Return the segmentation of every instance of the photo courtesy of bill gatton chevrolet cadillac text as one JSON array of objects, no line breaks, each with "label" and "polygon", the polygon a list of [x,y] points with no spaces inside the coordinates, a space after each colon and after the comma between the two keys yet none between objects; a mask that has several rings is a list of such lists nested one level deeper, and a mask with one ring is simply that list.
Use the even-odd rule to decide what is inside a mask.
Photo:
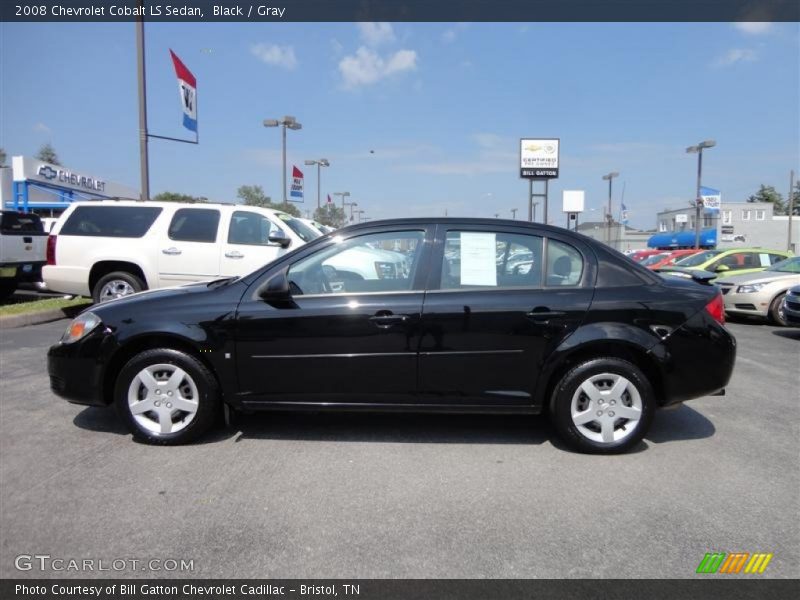
[{"label": "photo courtesy of bill gatton chevrolet cadillac text", "polygon": [[736,342],[724,325],[724,305],[718,288],[707,282],[714,274],[699,270],[689,278],[663,277],[588,238],[559,228],[515,221],[447,218],[394,220],[350,226],[300,247],[246,276],[139,293],[96,306],[74,319],[48,356],[51,388],[75,404],[115,405],[137,439],[157,444],[176,444],[194,440],[219,420],[223,405],[246,412],[261,409],[328,409],[548,414],[561,438],[579,452],[618,453],[635,446],[646,435],[657,409],[697,397],[722,393],[732,373]]}]

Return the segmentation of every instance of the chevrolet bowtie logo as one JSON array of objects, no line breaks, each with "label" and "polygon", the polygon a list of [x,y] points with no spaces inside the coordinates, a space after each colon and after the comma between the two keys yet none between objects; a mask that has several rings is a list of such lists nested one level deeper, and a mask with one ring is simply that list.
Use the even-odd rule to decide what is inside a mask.
[{"label": "chevrolet bowtie logo", "polygon": [[38,175],[46,178],[47,179],[54,179],[57,175],[57,171],[53,169],[49,166],[45,165],[38,168]]}]

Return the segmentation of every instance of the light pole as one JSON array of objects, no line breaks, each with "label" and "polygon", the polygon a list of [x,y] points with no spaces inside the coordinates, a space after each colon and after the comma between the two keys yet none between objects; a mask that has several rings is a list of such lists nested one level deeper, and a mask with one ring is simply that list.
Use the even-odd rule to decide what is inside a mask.
[{"label": "light pole", "polygon": [[323,158],[316,160],[305,160],[304,163],[306,165],[316,165],[318,173],[317,208],[320,209],[321,207],[321,167],[329,167],[330,165],[329,161]]},{"label": "light pole", "polygon": [[363,217],[363,213],[365,213],[365,209],[361,209],[354,211],[356,215],[358,220],[357,222],[359,223],[363,222],[364,218]]},{"label": "light pole", "polygon": [[286,165],[286,129],[299,130],[303,127],[293,116],[284,116],[282,120],[266,119],[263,122],[264,127],[275,127],[282,126],[282,171],[283,193],[283,202],[287,204],[287,188]]},{"label": "light pole", "polygon": [[512,216],[512,220],[515,220],[516,218],[516,214],[518,210],[517,208],[513,208],[511,209],[510,209]]},{"label": "light pole", "polygon": [[701,228],[700,219],[703,203],[700,190],[701,186],[702,170],[702,155],[704,149],[714,147],[717,143],[713,140],[705,140],[694,146],[691,146],[686,149],[686,153],[698,153],[698,159],[696,189],[695,208],[695,249],[699,249],[700,245],[700,236]]},{"label": "light pole", "polygon": [[612,205],[612,179],[619,176],[619,172],[611,172],[601,177],[602,179],[608,181],[608,207],[607,209],[608,213],[606,217],[607,225],[607,244],[611,246],[612,235],[611,230],[613,220]]},{"label": "light pole", "polygon": [[355,202],[346,202],[348,203],[343,203],[343,206],[349,206],[350,208],[350,222],[353,222],[354,218],[354,213],[353,208],[359,205]]}]

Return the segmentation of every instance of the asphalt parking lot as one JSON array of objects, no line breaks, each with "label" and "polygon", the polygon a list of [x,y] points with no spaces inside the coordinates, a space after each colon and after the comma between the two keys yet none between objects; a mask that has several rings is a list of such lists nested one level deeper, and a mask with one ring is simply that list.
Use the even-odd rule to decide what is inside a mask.
[{"label": "asphalt parking lot", "polygon": [[[171,449],[133,443],[111,410],[73,406],[50,394],[45,367],[45,349],[60,336],[66,321],[0,332],[0,577],[82,576],[86,573],[17,571],[13,563],[19,554],[44,554],[67,559],[193,559],[195,577],[411,577],[432,578],[691,577],[706,551],[773,552],[765,577],[797,577],[800,573],[800,479],[799,424],[800,331],[739,322],[729,325],[740,343],[737,365],[727,396],[699,399],[675,410],[659,412],[648,439],[632,454],[610,457],[572,454],[561,447],[545,418],[508,416],[444,416],[277,413],[245,417],[201,444]],[[106,576],[157,576],[163,573],[121,571]]]}]

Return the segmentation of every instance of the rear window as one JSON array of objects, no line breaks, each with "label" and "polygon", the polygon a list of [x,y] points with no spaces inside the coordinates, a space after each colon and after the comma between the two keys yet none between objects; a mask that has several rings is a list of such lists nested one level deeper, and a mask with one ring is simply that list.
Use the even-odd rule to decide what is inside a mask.
[{"label": "rear window", "polygon": [[137,206],[80,206],[75,209],[61,228],[60,235],[103,237],[138,238],[144,236],[163,209],[159,207]]},{"label": "rear window", "polygon": [[44,232],[43,226],[39,217],[34,214],[10,212],[3,212],[0,222],[0,231],[5,235],[19,235],[40,233]]}]

